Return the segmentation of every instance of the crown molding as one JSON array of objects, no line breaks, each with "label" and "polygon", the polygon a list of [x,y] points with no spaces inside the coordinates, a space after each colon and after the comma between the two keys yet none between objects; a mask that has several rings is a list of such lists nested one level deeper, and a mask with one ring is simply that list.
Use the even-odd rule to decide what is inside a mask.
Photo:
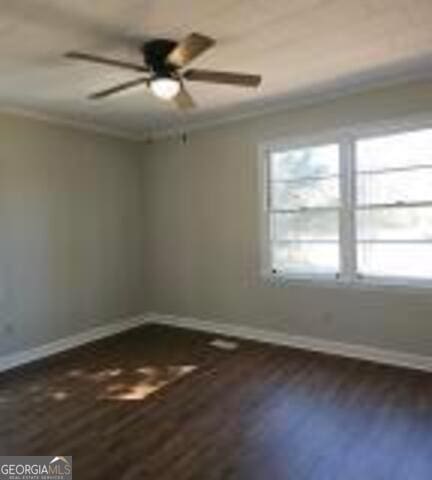
[{"label": "crown molding", "polygon": [[208,113],[180,123],[162,125],[153,129],[149,128],[146,140],[150,142],[162,140],[189,132],[198,131],[268,115],[286,112],[297,109],[310,107],[326,103],[341,98],[373,91],[416,83],[432,82],[432,55],[422,55],[386,66],[336,78],[283,95],[258,100]]},{"label": "crown molding", "polygon": [[76,120],[60,115],[51,114],[34,109],[9,106],[0,107],[0,113],[8,114],[46,122],[54,125],[70,127],[75,129],[135,142],[150,143],[167,139],[187,133],[205,130],[273,114],[282,113],[301,108],[305,108],[330,102],[344,97],[392,87],[432,81],[432,57],[419,57],[385,67],[334,79],[320,84],[297,90],[288,94],[275,97],[263,98],[231,107],[223,108],[196,115],[189,119],[171,122],[162,122],[156,126],[144,128],[142,132],[132,131],[128,129],[112,128],[102,124]]},{"label": "crown molding", "polygon": [[85,132],[95,133],[101,135],[129,141],[141,142],[146,140],[146,136],[141,134],[131,132],[127,130],[110,128],[100,124],[90,122],[73,120],[60,115],[50,114],[36,110],[18,107],[9,107],[0,107],[0,114],[4,114],[42,122],[55,126],[66,127]]},{"label": "crown molding", "polygon": [[299,94],[259,102],[249,105],[218,112],[217,114],[203,116],[199,119],[156,129],[149,133],[144,140],[151,143],[177,137],[182,134],[202,131],[232,123],[237,123],[242,121],[251,120],[261,117],[324,104],[338,99],[355,95],[398,86],[408,85],[412,82],[432,82],[432,72],[429,76],[420,78],[402,79],[387,81],[365,85],[342,86],[338,88],[339,92],[332,89],[325,89],[305,91]]}]

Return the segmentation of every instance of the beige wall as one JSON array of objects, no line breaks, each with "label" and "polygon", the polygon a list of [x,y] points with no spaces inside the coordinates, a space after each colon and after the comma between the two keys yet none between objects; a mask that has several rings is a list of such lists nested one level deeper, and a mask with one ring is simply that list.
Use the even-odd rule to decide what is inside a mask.
[{"label": "beige wall", "polygon": [[177,138],[161,141],[149,146],[5,115],[0,115],[0,355],[38,345],[146,310],[230,321],[300,334],[432,355],[432,295],[428,292],[377,291],[306,287],[270,287],[260,281],[257,145],[260,141],[285,136],[303,136],[347,125],[432,112],[432,84],[422,83],[342,98],[316,106],[263,116],[192,133],[185,145]]},{"label": "beige wall", "polygon": [[59,127],[2,114],[0,118],[0,354],[23,349],[85,330],[96,324],[141,312],[142,228],[139,175],[140,161],[133,143]]},{"label": "beige wall", "polygon": [[388,119],[432,111],[432,84],[420,83],[407,86],[400,86],[339,99],[316,106],[266,116],[192,133],[184,146],[179,139],[164,140],[143,148],[143,213],[147,230],[144,243],[147,308],[155,311],[230,321],[300,334],[432,355],[432,292],[423,293],[304,287],[270,287],[260,281],[259,236],[257,146],[259,141],[284,136],[302,136],[352,124]]}]

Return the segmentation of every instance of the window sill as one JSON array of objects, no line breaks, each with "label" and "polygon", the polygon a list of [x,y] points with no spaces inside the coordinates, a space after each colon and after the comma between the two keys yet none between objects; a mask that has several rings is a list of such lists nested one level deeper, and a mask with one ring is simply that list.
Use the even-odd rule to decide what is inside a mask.
[{"label": "window sill", "polygon": [[426,294],[430,295],[432,287],[432,281],[426,280],[417,280],[390,278],[364,278],[351,281],[344,279],[337,279],[332,276],[316,276],[312,277],[284,275],[273,275],[269,274],[262,276],[262,281],[266,286],[275,287],[294,287],[317,288],[342,289],[378,292],[382,291],[390,293],[413,293]]}]

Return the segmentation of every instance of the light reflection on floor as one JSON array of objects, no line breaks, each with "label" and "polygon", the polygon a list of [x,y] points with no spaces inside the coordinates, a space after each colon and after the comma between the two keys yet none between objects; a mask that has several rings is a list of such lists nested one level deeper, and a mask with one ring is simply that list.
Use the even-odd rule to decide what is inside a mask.
[{"label": "light reflection on floor", "polygon": [[[87,395],[92,394],[96,400],[133,401],[143,400],[155,392],[196,370],[197,365],[168,365],[148,366],[147,365],[131,368],[108,368],[96,371],[79,369],[74,369],[64,373],[53,382],[45,382],[34,383],[25,388],[31,395],[33,401],[38,403],[50,400],[57,402],[62,402],[79,398],[83,394]],[[6,404],[14,401],[14,397],[21,393],[9,390],[2,390],[0,394],[0,404]]]},{"label": "light reflection on floor", "polygon": [[109,385],[107,388],[107,394],[104,398],[115,400],[141,400],[145,398],[149,395],[178,379],[194,371],[198,367],[191,365],[184,365],[180,366],[174,366],[164,367],[164,373],[161,375],[160,369],[153,367],[144,367],[137,369],[137,373],[143,375],[144,379],[134,384],[130,385],[121,384],[115,385]]}]

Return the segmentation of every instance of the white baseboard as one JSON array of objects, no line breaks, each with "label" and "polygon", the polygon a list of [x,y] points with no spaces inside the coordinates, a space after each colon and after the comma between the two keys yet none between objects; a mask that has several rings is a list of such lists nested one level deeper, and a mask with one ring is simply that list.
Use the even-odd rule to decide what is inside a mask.
[{"label": "white baseboard", "polygon": [[205,321],[194,318],[152,314],[152,323],[156,323],[192,329],[217,334],[274,344],[331,354],[352,358],[370,361],[377,363],[432,372],[432,357],[362,345],[344,343],[308,336],[289,335],[289,334],[272,330],[266,330],[238,324],[230,324],[217,321]]},{"label": "white baseboard", "polygon": [[0,356],[0,372],[4,371],[68,350],[96,340],[111,336],[116,334],[147,323],[151,321],[151,316],[147,315],[138,315],[140,316],[131,317],[108,323],[105,325],[98,326],[86,331],[66,337],[40,346],[10,354],[4,356]]},{"label": "white baseboard", "polygon": [[27,350],[14,353],[0,357],[0,372],[4,371],[89,343],[93,341],[111,336],[145,324],[153,323],[191,329],[216,334],[297,348],[370,361],[377,363],[432,372],[432,357],[425,356],[356,344],[349,344],[308,336],[298,336],[272,330],[261,329],[244,325],[216,321],[200,320],[196,318],[183,317],[153,313],[148,313],[116,321]]}]

